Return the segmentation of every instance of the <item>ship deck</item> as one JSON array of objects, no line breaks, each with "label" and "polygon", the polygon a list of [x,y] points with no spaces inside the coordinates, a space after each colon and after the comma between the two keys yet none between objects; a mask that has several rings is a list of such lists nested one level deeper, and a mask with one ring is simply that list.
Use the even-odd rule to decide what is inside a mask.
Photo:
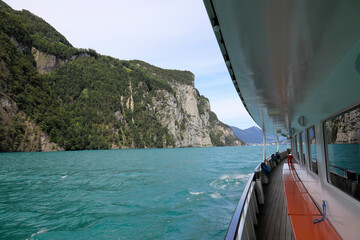
[{"label": "ship deck", "polygon": [[259,205],[258,225],[255,230],[257,239],[269,240],[274,239],[285,239],[290,240],[295,239],[293,233],[290,219],[287,213],[287,208],[286,199],[284,191],[284,185],[282,181],[282,174],[283,164],[287,162],[286,160],[282,160],[275,168],[273,168],[270,174],[270,180],[268,184],[263,186],[265,201],[265,205]]}]

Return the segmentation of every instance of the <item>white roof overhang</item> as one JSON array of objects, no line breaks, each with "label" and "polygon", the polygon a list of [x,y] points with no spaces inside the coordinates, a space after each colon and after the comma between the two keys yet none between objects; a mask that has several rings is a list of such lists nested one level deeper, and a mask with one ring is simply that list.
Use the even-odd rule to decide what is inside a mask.
[{"label": "white roof overhang", "polygon": [[[299,118],[305,115],[307,122],[317,121],[328,114],[327,110],[322,110],[323,106],[313,107],[313,104],[327,104],[332,101],[327,94],[338,90],[339,85],[328,80],[342,63],[350,59],[352,70],[355,74],[352,78],[359,77],[353,65],[360,51],[360,1],[310,0],[297,1],[277,0],[268,1],[262,0],[204,0],[205,5],[218,42],[231,77],[240,97],[249,113],[256,122],[268,132],[274,133],[279,132],[288,135],[291,128],[300,127]],[[349,97],[344,105],[359,100],[360,88],[360,80],[351,86],[359,89],[353,93],[358,96]],[[317,112],[310,113],[305,109],[310,109]],[[313,97],[317,94],[323,98]]]}]

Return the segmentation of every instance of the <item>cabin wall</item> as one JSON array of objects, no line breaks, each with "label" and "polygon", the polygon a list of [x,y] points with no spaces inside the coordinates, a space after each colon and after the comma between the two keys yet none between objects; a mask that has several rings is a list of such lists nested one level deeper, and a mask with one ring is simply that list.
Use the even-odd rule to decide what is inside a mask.
[{"label": "cabin wall", "polygon": [[[360,235],[360,228],[355,226],[360,226],[360,202],[329,183],[327,179],[327,164],[325,151],[326,147],[325,142],[323,125],[323,121],[315,126],[316,142],[316,147],[318,162],[318,175],[310,170],[310,155],[308,154],[304,165],[300,164],[300,159],[294,154],[297,163],[293,165],[298,172],[304,172],[305,169],[307,173],[306,175],[299,174],[299,176],[307,190],[321,212],[322,212],[322,201],[325,200],[326,204],[326,217],[341,237],[343,239],[358,239]],[[293,153],[297,150],[294,141],[292,141]],[[302,131],[306,131],[305,127]]]},{"label": "cabin wall", "polygon": [[[319,86],[313,86],[316,90],[313,95],[299,104],[291,120],[293,136],[298,135],[310,127],[315,126],[317,159],[318,161],[318,175],[310,170],[310,157],[307,153],[305,164],[295,164],[295,169],[301,172],[307,171],[307,174],[299,176],[310,195],[320,210],[322,211],[322,201],[326,200],[326,211],[328,220],[343,239],[359,239],[360,231],[360,213],[360,201],[349,195],[328,182],[328,171],[329,167],[326,158],[327,144],[324,136],[324,122],[331,117],[341,113],[355,106],[360,105],[360,40],[353,41],[352,48],[348,50],[341,60],[337,62],[331,73],[327,76],[316,76],[318,68],[310,66],[307,73],[307,78],[315,78],[319,77],[324,79]],[[296,153],[297,145],[292,137],[292,144],[293,154],[298,163],[302,163]],[[301,117],[305,126],[301,126]],[[333,63],[321,62],[321,64],[331,64]],[[354,161],[360,161],[360,159],[354,159]],[[360,39],[358,35],[356,39]]]}]

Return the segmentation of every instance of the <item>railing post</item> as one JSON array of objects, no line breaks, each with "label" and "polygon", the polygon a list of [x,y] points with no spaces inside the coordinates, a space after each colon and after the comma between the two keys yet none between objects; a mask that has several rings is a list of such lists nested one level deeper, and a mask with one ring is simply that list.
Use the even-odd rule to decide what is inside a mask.
[{"label": "railing post", "polygon": [[265,128],[261,129],[263,130],[263,161],[267,160],[266,159],[266,139]]}]

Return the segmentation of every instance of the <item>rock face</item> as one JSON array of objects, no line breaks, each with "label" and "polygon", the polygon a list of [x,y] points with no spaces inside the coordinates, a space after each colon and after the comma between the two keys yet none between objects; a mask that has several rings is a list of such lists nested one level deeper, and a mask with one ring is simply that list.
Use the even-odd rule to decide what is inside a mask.
[{"label": "rock face", "polygon": [[[42,74],[46,74],[53,70],[54,69],[59,67],[64,63],[75,60],[80,57],[87,57],[90,55],[86,53],[83,53],[71,56],[71,58],[67,59],[60,58],[54,55],[45,53],[40,51],[34,47],[32,47],[31,52],[36,62],[36,66],[39,73]],[[21,46],[17,46],[18,49],[22,51]]]},{"label": "rock face", "polygon": [[331,144],[360,144],[360,108],[356,108],[358,109],[353,110],[338,117],[330,121],[326,122],[327,133],[328,137],[328,142]]},{"label": "rock face", "polygon": [[33,47],[32,48],[32,53],[36,62],[37,69],[40,74],[44,74],[48,73],[55,68],[60,66],[61,64],[65,62],[65,60],[63,59],[58,58],[55,56],[50,54],[44,53],[40,51]]},{"label": "rock face", "polygon": [[[152,101],[152,105],[148,105],[148,110],[152,112],[168,130],[174,139],[176,147],[197,147],[220,146],[240,146],[245,144],[235,136],[231,128],[218,120],[215,114],[210,110],[210,103],[208,99],[200,95],[198,91],[194,86],[194,76],[192,74],[190,84],[180,83],[174,79],[168,79],[168,81],[174,91],[174,94],[165,90],[158,90],[156,97],[153,97]],[[148,67],[138,64],[138,66],[145,69]]]},{"label": "rock face", "polygon": [[173,137],[175,141],[175,145],[178,147],[187,147],[192,146],[197,147],[208,146],[212,146],[209,131],[208,113],[200,116],[197,105],[198,98],[196,89],[192,86],[176,84],[171,85],[175,90],[175,94],[172,94],[164,90],[160,90],[157,92],[159,101],[153,98],[153,106],[149,106],[149,110],[153,112],[163,125],[164,125],[168,128],[169,132]]}]

